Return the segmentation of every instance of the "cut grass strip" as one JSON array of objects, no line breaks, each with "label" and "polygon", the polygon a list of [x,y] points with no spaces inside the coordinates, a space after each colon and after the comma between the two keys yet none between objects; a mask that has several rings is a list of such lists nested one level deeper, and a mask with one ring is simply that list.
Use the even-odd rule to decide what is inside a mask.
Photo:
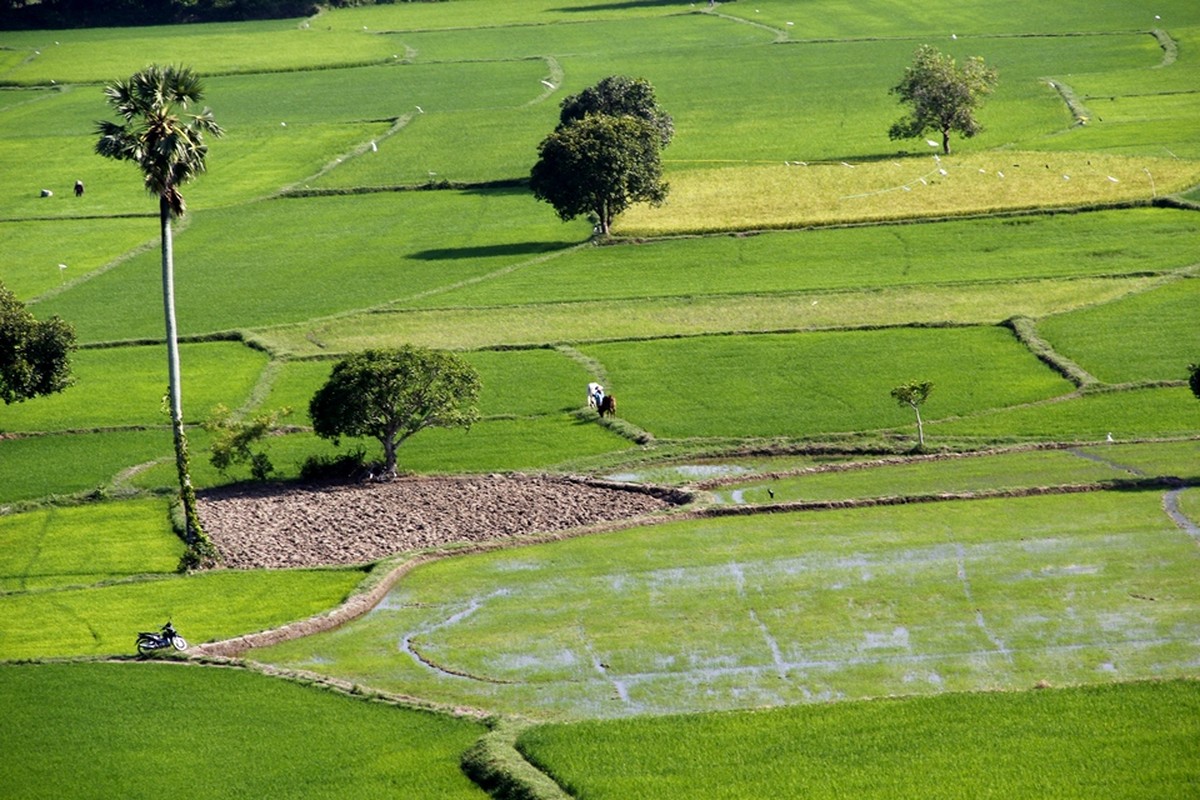
[{"label": "cut grass strip", "polygon": [[299,356],[351,352],[368,348],[414,343],[430,347],[465,349],[495,346],[534,346],[558,342],[580,342],[703,334],[832,329],[917,324],[996,324],[1015,315],[1037,316],[1108,301],[1153,285],[1155,278],[1027,281],[1005,284],[892,288],[858,292],[849,291],[671,297],[480,308],[455,308],[372,313],[335,319],[326,323],[272,329],[253,334],[253,339],[273,351]]},{"label": "cut grass strip", "polygon": [[695,797],[696,786],[705,786],[705,797],[726,800],[772,797],[869,798],[1053,797],[1058,798],[1132,797],[1189,798],[1200,778],[1195,746],[1200,736],[1200,683],[1190,680],[1018,692],[961,694],[932,698],[881,700],[780,710],[539,726],[523,732],[517,747],[547,771],[574,796],[599,799],[641,796],[670,800]]}]

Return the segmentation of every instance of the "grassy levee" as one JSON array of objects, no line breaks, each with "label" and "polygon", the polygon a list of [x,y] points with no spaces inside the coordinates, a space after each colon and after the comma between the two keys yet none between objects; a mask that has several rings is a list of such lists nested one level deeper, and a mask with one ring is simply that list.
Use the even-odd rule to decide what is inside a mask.
[{"label": "grassy levee", "polygon": [[522,733],[517,746],[576,796],[596,799],[650,796],[664,800],[691,798],[701,786],[705,797],[733,800],[768,797],[867,798],[1053,797],[1057,798],[1132,797],[1188,798],[1200,776],[1193,749],[1200,732],[1200,683],[1185,680],[1022,692],[971,693],[929,698],[891,699],[777,710],[538,726]]},{"label": "grassy levee", "polygon": [[1051,342],[1056,350],[1072,359],[1104,382],[1116,384],[1146,381],[1183,380],[1187,378],[1187,365],[1196,361],[1197,344],[1193,326],[1188,324],[1189,315],[1200,307],[1200,280],[1189,277],[1121,300],[1048,317],[1038,324],[1039,332]]},{"label": "grassy levee", "polygon": [[0,744],[6,754],[6,768],[0,771],[0,794],[15,800],[62,797],[95,798],[136,795],[169,774],[172,794],[180,798],[229,797],[312,797],[375,798],[387,795],[468,800],[487,798],[457,767],[457,757],[485,729],[477,721],[382,703],[371,703],[238,669],[190,668],[159,664],[61,663],[53,664],[0,665],[0,688],[6,698],[6,712],[0,722]]}]

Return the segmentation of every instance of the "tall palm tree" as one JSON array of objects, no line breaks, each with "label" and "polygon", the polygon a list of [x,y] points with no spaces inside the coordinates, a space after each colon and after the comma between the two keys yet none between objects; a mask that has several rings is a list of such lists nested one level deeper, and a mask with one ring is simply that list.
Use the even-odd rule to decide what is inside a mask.
[{"label": "tall palm tree", "polygon": [[184,214],[187,207],[179,187],[204,171],[207,152],[204,134],[219,137],[223,133],[207,107],[199,114],[183,113],[204,96],[201,80],[189,67],[151,65],[124,80],[119,80],[104,86],[106,101],[124,122],[97,121],[96,133],[100,135],[94,150],[104,157],[133,162],[142,172],[146,190],[159,199],[163,302],[166,328],[170,407],[178,475],[186,523],[185,541],[193,547],[209,543],[197,517],[195,495],[190,478],[187,445],[183,424],[180,370],[174,297],[174,274],[171,220]]}]

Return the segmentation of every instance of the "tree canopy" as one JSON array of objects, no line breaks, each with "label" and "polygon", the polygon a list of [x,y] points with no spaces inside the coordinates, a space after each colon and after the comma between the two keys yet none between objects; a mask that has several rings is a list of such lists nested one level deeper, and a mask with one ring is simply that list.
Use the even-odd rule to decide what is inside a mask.
[{"label": "tree canopy", "polygon": [[1200,363],[1193,363],[1188,365],[1189,376],[1188,381],[1189,387],[1198,400],[1200,397]]},{"label": "tree canopy", "polygon": [[7,404],[63,391],[73,383],[70,368],[69,354],[75,347],[75,334],[73,328],[57,316],[39,322],[13,292],[0,283],[0,398]]},{"label": "tree canopy", "polygon": [[564,99],[561,104],[559,129],[579,120],[590,114],[602,114],[610,116],[629,116],[642,119],[651,124],[658,133],[661,147],[669,146],[674,134],[673,119],[657,102],[653,86],[645,79],[618,75],[604,78],[595,85]]},{"label": "tree canopy", "polygon": [[608,234],[614,218],[635,202],[648,202],[657,205],[665,201],[669,187],[662,179],[659,130],[651,123],[638,117],[593,114],[558,128],[539,145],[539,159],[531,170],[530,185],[535,197],[551,204],[561,219],[567,221],[582,215],[592,215],[601,232]]},{"label": "tree canopy", "polygon": [[949,135],[955,131],[970,139],[984,129],[975,117],[975,111],[995,88],[998,80],[997,72],[986,65],[981,57],[971,57],[962,67],[950,56],[929,45],[923,45],[916,50],[912,62],[897,85],[891,88],[890,93],[897,95],[900,102],[911,105],[910,113],[893,124],[889,130],[889,137],[894,140],[922,137],[930,130],[941,133],[943,153],[950,154]]},{"label": "tree canopy", "polygon": [[316,435],[336,441],[342,437],[372,437],[380,442],[384,451],[384,470],[388,477],[396,473],[396,450],[403,441],[423,429],[434,427],[468,427],[480,418],[477,406],[480,382],[477,372],[468,362],[453,353],[408,345],[398,348],[369,350],[349,356],[335,365],[328,380],[314,395],[308,408]]}]

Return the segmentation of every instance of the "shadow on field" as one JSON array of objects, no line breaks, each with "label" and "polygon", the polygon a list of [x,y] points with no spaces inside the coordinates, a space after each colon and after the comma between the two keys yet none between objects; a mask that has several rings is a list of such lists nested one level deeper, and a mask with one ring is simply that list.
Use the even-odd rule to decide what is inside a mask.
[{"label": "shadow on field", "polygon": [[578,242],[522,242],[505,244],[474,246],[455,248],[440,248],[417,251],[408,255],[409,258],[424,260],[443,260],[535,255],[564,249],[575,246]]},{"label": "shadow on field", "polygon": [[[670,6],[682,6],[686,4],[680,0],[626,0],[626,2],[619,2],[599,3],[590,5],[549,9],[558,12],[589,12],[644,8],[652,8]],[[690,2],[685,5],[694,5]]]}]

